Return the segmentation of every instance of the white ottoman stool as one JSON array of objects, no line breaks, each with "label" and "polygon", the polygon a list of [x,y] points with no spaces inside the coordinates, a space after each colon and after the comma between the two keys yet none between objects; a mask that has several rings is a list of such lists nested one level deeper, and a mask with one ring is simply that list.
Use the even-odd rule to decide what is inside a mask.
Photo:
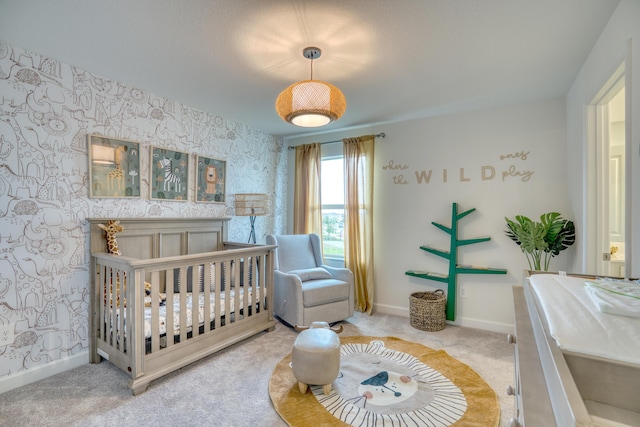
[{"label": "white ottoman stool", "polygon": [[324,394],[328,395],[331,390],[331,383],[337,378],[340,367],[340,341],[338,335],[330,329],[326,322],[313,322],[310,327],[299,334],[294,343],[292,353],[292,367],[294,375],[298,382],[300,393],[305,394],[309,385],[322,385]]}]

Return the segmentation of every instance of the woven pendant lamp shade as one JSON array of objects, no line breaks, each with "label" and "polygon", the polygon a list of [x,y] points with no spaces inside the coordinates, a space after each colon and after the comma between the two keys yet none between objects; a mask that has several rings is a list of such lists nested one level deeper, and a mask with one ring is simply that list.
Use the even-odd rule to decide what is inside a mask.
[{"label": "woven pendant lamp shade", "polygon": [[297,82],[284,89],[276,99],[275,108],[279,116],[286,122],[303,127],[317,127],[326,125],[340,118],[346,110],[346,101],[344,95],[337,87],[325,82],[313,79],[313,60],[321,56],[321,49],[314,47],[306,47],[303,51],[303,56],[311,61],[311,74],[310,79]]},{"label": "woven pendant lamp shade", "polygon": [[308,127],[315,127],[325,125],[340,118],[344,113],[346,109],[346,99],[340,90],[336,87],[328,83],[316,80],[305,80],[293,84],[282,91],[276,100],[275,107],[276,111],[282,119],[297,126]]}]

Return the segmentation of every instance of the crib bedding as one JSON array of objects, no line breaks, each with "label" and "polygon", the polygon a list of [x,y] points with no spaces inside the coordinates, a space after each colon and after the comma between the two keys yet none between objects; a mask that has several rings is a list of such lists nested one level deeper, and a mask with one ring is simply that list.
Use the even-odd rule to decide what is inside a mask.
[{"label": "crib bedding", "polygon": [[[173,331],[174,335],[179,335],[181,327],[180,322],[181,312],[181,294],[173,294]],[[235,309],[235,290],[228,292],[228,296],[226,292],[221,292],[218,304],[220,316],[225,316],[226,299],[229,299],[230,312],[233,313]],[[187,293],[185,305],[186,309],[186,324],[187,332],[191,331],[193,324],[193,299],[191,293]],[[167,308],[166,304],[159,305],[159,334],[164,336],[167,332]],[[144,315],[144,328],[145,338],[150,338],[152,335],[152,308],[145,306]],[[205,311],[206,307],[204,294],[200,293],[198,297],[198,312],[199,326],[204,325]],[[214,319],[216,311],[216,304],[215,295],[212,291],[208,306],[209,307],[210,319]],[[239,310],[244,310],[244,291],[239,291]],[[249,301],[253,301],[253,291],[249,291],[247,298]],[[259,301],[260,295],[260,289],[256,287],[256,297]],[[120,310],[117,311],[117,321],[119,321]],[[125,321],[126,319],[126,310],[125,312]]]},{"label": "crib bedding", "polygon": [[531,286],[543,310],[551,335],[557,343],[561,350],[601,358],[622,362],[640,367],[640,318],[617,315],[600,311],[588,293],[584,278],[546,274],[537,274],[530,277]]}]

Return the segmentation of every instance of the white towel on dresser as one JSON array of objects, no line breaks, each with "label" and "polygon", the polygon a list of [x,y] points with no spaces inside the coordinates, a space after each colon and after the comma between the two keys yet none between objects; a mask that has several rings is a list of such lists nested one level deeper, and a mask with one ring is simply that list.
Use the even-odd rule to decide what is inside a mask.
[{"label": "white towel on dresser", "polygon": [[599,280],[597,281],[585,281],[585,288],[592,301],[601,312],[616,315],[635,317],[640,317],[640,284],[633,282],[605,280]]}]

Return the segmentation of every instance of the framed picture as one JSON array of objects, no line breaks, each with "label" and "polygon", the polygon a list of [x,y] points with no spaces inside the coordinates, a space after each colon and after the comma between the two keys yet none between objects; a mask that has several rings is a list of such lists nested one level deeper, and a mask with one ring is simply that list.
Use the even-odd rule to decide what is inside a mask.
[{"label": "framed picture", "polygon": [[133,141],[118,139],[93,134],[88,136],[89,168],[89,196],[93,198],[140,198],[141,194],[140,175],[140,158],[139,143]]},{"label": "framed picture", "polygon": [[225,185],[226,165],[226,161],[202,156],[198,156],[196,166],[196,202],[215,202],[224,203],[226,196]]},{"label": "framed picture", "polygon": [[151,199],[164,200],[188,201],[189,161],[189,154],[187,153],[152,146],[150,149],[150,175]]}]

